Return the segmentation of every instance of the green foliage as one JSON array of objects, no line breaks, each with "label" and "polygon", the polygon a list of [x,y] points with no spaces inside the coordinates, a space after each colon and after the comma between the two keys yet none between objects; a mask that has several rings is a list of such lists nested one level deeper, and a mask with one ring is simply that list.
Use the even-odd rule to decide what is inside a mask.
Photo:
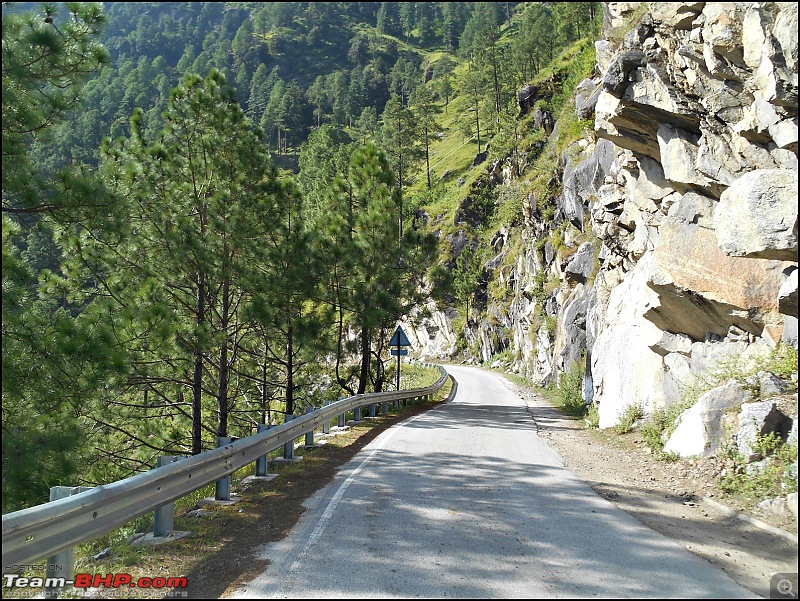
[{"label": "green foliage", "polygon": [[464,306],[465,318],[468,322],[470,318],[470,307],[478,286],[483,270],[483,262],[481,256],[475,248],[467,244],[455,260],[455,266],[452,277],[454,282],[452,284],[454,296],[457,302]]},{"label": "green foliage", "polygon": [[619,417],[618,423],[613,428],[617,434],[625,434],[631,431],[635,423],[644,417],[644,411],[640,404],[635,403],[629,405],[624,409]]},{"label": "green foliage", "polygon": [[3,108],[2,131],[3,137],[2,181],[4,214],[21,212],[62,213],[73,215],[78,206],[93,201],[64,193],[64,187],[70,177],[69,173],[58,175],[45,171],[30,156],[29,147],[35,136],[44,137],[78,105],[83,84],[108,61],[108,53],[98,40],[107,19],[100,3],[75,3],[61,5],[49,4],[44,6],[44,14],[12,14],[3,7],[3,81],[2,86]]},{"label": "green foliage", "polygon": [[[574,77],[582,77],[589,50],[576,44],[547,75],[543,70],[574,37],[586,33],[594,2],[572,9],[547,5],[506,5],[447,3],[402,6],[391,3],[189,3],[176,12],[168,3],[150,3],[146,12],[129,3],[109,3],[105,34],[98,33],[105,19],[98,5],[69,4],[70,16],[15,21],[4,4],[4,213],[31,209],[51,214],[60,247],[54,250],[29,233],[30,220],[4,221],[3,419],[4,458],[25,455],[56,467],[44,476],[52,482],[75,474],[68,463],[93,463],[87,478],[99,483],[147,468],[153,453],[207,448],[229,420],[233,433],[247,433],[254,423],[292,409],[293,399],[337,395],[335,388],[311,391],[308,379],[327,370],[318,357],[337,355],[336,380],[352,387],[381,386],[386,376],[377,358],[396,320],[421,300],[414,294],[427,272],[442,284],[442,267],[433,272],[432,233],[454,233],[452,214],[469,196],[484,225],[476,235],[483,243],[490,226],[518,226],[524,197],[533,192],[545,220],[553,214],[558,156],[550,149],[534,169],[530,184],[494,188],[471,160],[492,136],[492,158],[530,150],[545,138],[516,117],[515,91],[522,82],[555,76],[543,89],[552,109],[562,100],[550,97],[569,76],[568,62],[584,50]],[[482,245],[459,264],[460,302],[467,303],[481,282]],[[270,145],[283,154],[280,165],[299,172],[297,187],[281,181],[265,155]],[[83,162],[101,166],[105,182],[91,181],[87,173],[59,173],[60,165]],[[27,49],[46,57],[40,69],[8,69],[25,61]],[[362,150],[382,132],[391,167],[387,172],[379,150]],[[14,476],[20,490],[42,497],[43,484]],[[418,228],[411,218],[419,207],[429,211],[430,224]],[[83,88],[85,100],[75,118],[63,119]],[[538,291],[544,299],[559,282],[544,278]],[[91,439],[79,448],[74,433],[91,430]],[[361,332],[357,345],[346,340],[348,326]],[[433,77],[430,96],[422,75],[427,64]],[[396,207],[395,183],[404,189],[403,207]],[[115,139],[97,159],[101,138]],[[110,62],[93,82],[85,78]],[[98,41],[112,50],[109,62]],[[4,489],[12,467],[4,465]],[[55,99],[38,106],[29,99]],[[264,124],[265,137],[251,124]]]},{"label": "green foliage", "polygon": [[585,420],[586,427],[590,429],[599,429],[599,412],[596,405],[593,402],[588,408]]},{"label": "green foliage", "polygon": [[508,347],[499,352],[494,354],[489,360],[485,362],[485,365],[491,365],[496,362],[507,363],[511,363],[516,360],[516,356],[512,348]]},{"label": "green foliage", "polygon": [[757,379],[753,377],[762,371],[769,371],[786,379],[793,373],[797,371],[797,351],[785,343],[780,343],[772,350],[744,356],[736,354],[723,357],[710,367],[705,373],[697,375],[684,389],[682,396],[685,403],[694,404],[704,393],[729,380],[735,380],[744,388],[750,389],[755,395],[759,395],[759,386],[753,384]]},{"label": "green foliage", "polygon": [[[436,368],[414,363],[401,363],[401,389],[408,389],[423,388],[434,385],[440,376],[440,372]],[[387,371],[387,380],[390,382],[395,382],[396,374],[396,364],[393,360]]]},{"label": "green foliage", "polygon": [[498,209],[495,212],[495,218],[494,223],[499,227],[511,227],[520,225],[523,215],[523,202],[525,202],[527,195],[523,187],[515,183],[510,183],[499,187],[496,192]]},{"label": "green foliage", "polygon": [[124,356],[114,347],[111,326],[95,312],[83,311],[62,294],[54,298],[46,293],[60,257],[50,241],[50,232],[57,227],[70,226],[98,209],[113,212],[113,206],[91,178],[79,169],[58,169],[53,161],[38,162],[30,151],[33,141],[46,139],[78,104],[83,84],[109,60],[106,51],[97,40],[106,18],[98,4],[71,3],[62,7],[52,4],[43,6],[43,14],[12,14],[3,6],[3,157],[2,170],[3,202],[2,245],[3,296],[2,301],[2,377],[3,513],[47,500],[50,485],[76,483],[84,413],[97,396],[97,389],[112,385],[125,368]]},{"label": "green foliage", "polygon": [[797,472],[792,473],[792,465],[797,466],[798,454],[797,444],[787,445],[774,432],[758,438],[753,450],[766,457],[762,465],[752,464],[748,467],[736,449],[729,451],[735,466],[720,479],[720,487],[726,494],[741,496],[753,502],[798,491]]},{"label": "green foliage", "polygon": [[533,296],[536,300],[539,306],[542,307],[552,293],[560,284],[559,278],[549,273],[548,271],[543,270],[536,273],[533,279]]},{"label": "green foliage", "polygon": [[707,373],[699,375],[683,389],[681,400],[665,408],[657,408],[652,411],[642,426],[641,431],[643,439],[659,458],[668,458],[663,455],[664,445],[676,428],[676,421],[679,415],[694,405],[703,394],[725,381],[735,380],[745,387],[750,387],[749,379],[760,371],[767,370],[786,379],[797,370],[797,350],[782,342],[768,354],[754,359],[746,359],[739,356],[727,357],[719,361]]},{"label": "green foliage", "polygon": [[643,17],[649,10],[649,2],[640,2],[620,24],[613,28],[609,28],[606,34],[607,39],[616,47],[621,46],[626,33],[638,25],[641,21]]},{"label": "green foliage", "polygon": [[561,119],[559,117],[557,148],[559,155],[567,148],[572,149],[572,145],[579,140],[584,139],[594,140],[594,119],[578,119],[574,111],[575,110],[563,111]]},{"label": "green foliage", "polygon": [[[336,358],[337,381],[342,388],[353,394],[366,392],[369,381],[374,338],[380,348],[384,343],[385,333],[414,307],[421,303],[422,277],[428,272],[436,239],[401,222],[400,192],[386,155],[372,143],[355,150],[351,156],[346,177],[337,178],[329,191],[326,208],[322,214],[319,230],[323,233],[321,247],[329,272],[329,299],[338,312],[338,338]],[[356,352],[360,358],[357,392],[352,389],[349,376],[339,370],[347,352]],[[359,332],[358,348],[346,349],[345,327],[349,325]],[[384,381],[379,368],[375,385],[379,391]]]},{"label": "green foliage", "polygon": [[787,379],[798,372],[798,350],[789,344],[781,341],[772,351],[766,362],[765,366],[766,370],[782,378]]},{"label": "green foliage", "polygon": [[697,401],[692,396],[684,399],[665,408],[656,408],[652,410],[640,428],[642,438],[645,442],[654,452],[656,457],[660,459],[671,459],[671,457],[662,453],[665,443],[674,431],[677,426],[676,421],[680,414],[691,407]]},{"label": "green foliage", "polygon": [[557,394],[558,403],[559,407],[569,415],[576,417],[582,417],[586,415],[587,407],[582,397],[583,381],[585,366],[583,361],[574,363],[570,370],[559,375]]}]

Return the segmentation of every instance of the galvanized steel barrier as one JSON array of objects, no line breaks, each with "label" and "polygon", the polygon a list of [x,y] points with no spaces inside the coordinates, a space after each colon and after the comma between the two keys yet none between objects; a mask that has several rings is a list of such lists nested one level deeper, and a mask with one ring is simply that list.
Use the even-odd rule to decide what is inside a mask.
[{"label": "galvanized steel barrier", "polygon": [[[449,376],[443,367],[437,366],[441,375],[435,384],[425,388],[356,395],[330,404],[259,433],[235,440],[227,445],[106,485],[97,486],[85,492],[2,516],[2,560],[4,566],[28,564],[97,538],[135,519],[233,473],[260,458],[337,417],[366,405],[432,395],[441,389]],[[457,384],[452,379],[451,399]]]}]

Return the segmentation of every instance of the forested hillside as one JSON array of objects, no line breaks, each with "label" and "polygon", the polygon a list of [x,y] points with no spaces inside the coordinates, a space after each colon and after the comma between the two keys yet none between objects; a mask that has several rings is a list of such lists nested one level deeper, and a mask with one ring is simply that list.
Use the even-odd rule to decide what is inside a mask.
[{"label": "forested hillside", "polygon": [[[598,3],[120,3],[3,4],[3,512],[46,500],[48,487],[57,483],[96,485],[152,467],[156,455],[198,453],[215,445],[217,436],[250,434],[259,422],[281,423],[286,415],[343,395],[385,389],[393,382],[386,344],[398,322],[446,310],[462,328],[486,316],[488,252],[497,245],[496,232],[520,227],[526,217],[523,199],[536,194],[541,216],[553,218],[558,185],[553,158],[587,126],[573,112],[564,119],[560,148],[545,143],[577,83],[593,71]],[[484,168],[512,157],[516,185],[497,188],[497,174]],[[459,348],[471,345],[467,326]]]}]

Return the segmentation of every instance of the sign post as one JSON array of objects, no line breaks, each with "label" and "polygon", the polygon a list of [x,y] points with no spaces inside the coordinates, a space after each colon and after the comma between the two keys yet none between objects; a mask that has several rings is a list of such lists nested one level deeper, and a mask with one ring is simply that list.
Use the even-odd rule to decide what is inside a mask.
[{"label": "sign post", "polygon": [[389,343],[389,347],[397,347],[392,349],[391,350],[391,354],[397,356],[397,371],[396,380],[397,390],[400,390],[400,378],[401,356],[408,354],[408,350],[400,348],[404,346],[410,346],[410,342],[400,326],[398,326],[393,335]]}]

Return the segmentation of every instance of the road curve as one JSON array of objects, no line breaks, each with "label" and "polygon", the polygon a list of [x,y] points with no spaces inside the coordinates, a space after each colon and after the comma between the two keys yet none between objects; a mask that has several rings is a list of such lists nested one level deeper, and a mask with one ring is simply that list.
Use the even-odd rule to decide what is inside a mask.
[{"label": "road curve", "polygon": [[286,539],[265,547],[263,556],[272,560],[267,570],[234,593],[236,598],[574,598],[597,597],[630,598],[758,598],[719,570],[605,501],[564,467],[558,456],[541,440],[525,404],[502,377],[475,368],[452,366],[447,369],[460,383],[455,399],[388,429],[369,444],[339,472],[333,483],[312,497],[301,520]]}]

